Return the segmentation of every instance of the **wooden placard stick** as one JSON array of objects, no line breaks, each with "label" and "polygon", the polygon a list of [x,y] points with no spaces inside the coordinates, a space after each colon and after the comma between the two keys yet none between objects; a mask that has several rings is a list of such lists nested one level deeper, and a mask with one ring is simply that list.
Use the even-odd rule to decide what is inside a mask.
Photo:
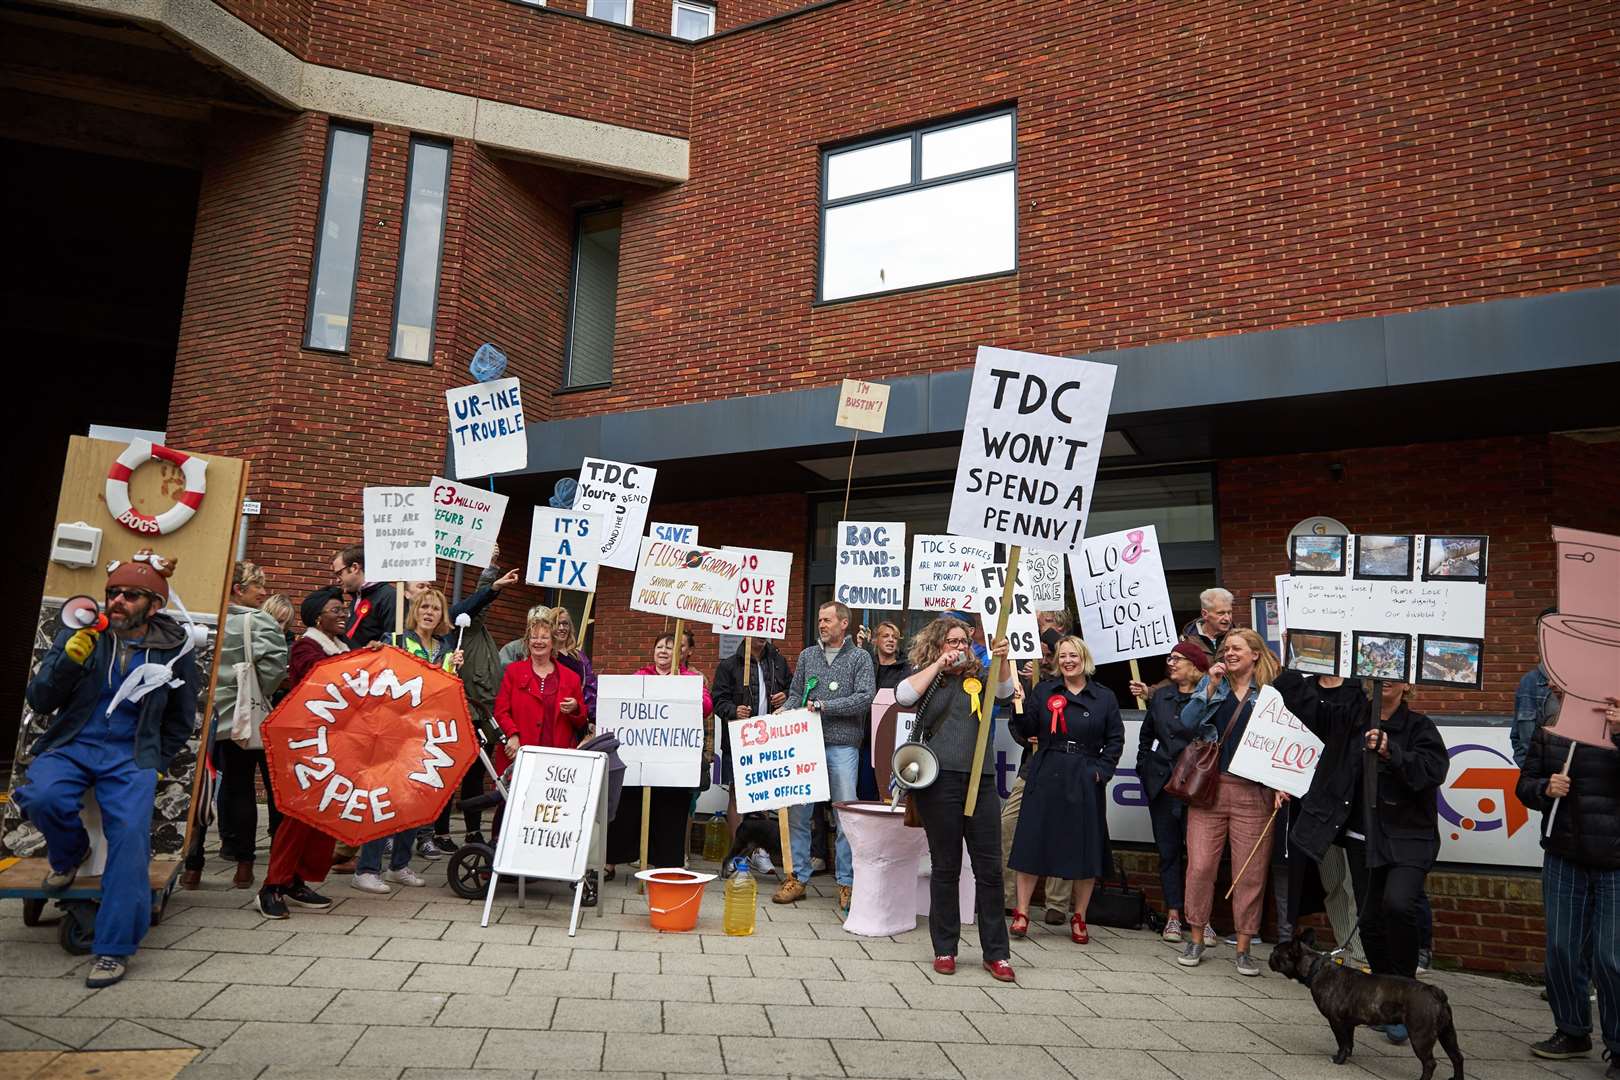
[{"label": "wooden placard stick", "polygon": [[586,634],[590,626],[592,609],[594,602],[595,590],[591,590],[587,594],[584,602],[576,644],[581,650],[585,650]]},{"label": "wooden placard stick", "polygon": [[403,636],[406,602],[404,582],[396,582],[396,586],[394,630],[397,639]]},{"label": "wooden placard stick", "polygon": [[1001,658],[994,653],[995,643],[1005,636],[1010,612],[1015,596],[1016,577],[1021,556],[1021,545],[1011,545],[1009,552],[1005,581],[996,623],[996,630],[989,644],[992,650],[987,680],[984,688],[979,726],[963,815],[971,818],[975,812],[980,778],[1001,675]]},{"label": "wooden placard stick", "polygon": [[854,462],[858,445],[860,430],[856,429],[852,441],[851,454],[846,479],[846,489],[842,515],[840,520],[848,520],[848,508],[852,483]]},{"label": "wooden placard stick", "polygon": [[[1141,682],[1141,676],[1137,659],[1133,658],[1129,660],[1129,667],[1131,678],[1133,682]],[[1147,707],[1145,698],[1137,695],[1136,700],[1138,708],[1145,711]]]},{"label": "wooden placard stick", "polygon": [[1243,877],[1261,846],[1269,836],[1277,815],[1280,810],[1280,803],[1273,811],[1255,844],[1239,871],[1235,874],[1232,882],[1225,895],[1225,899],[1230,899],[1238,883]]},{"label": "wooden placard stick", "polygon": [[[1553,804],[1547,815],[1543,834],[1550,837],[1553,825],[1562,797],[1558,797],[1553,800]],[[1577,743],[1572,739],[1569,750],[1566,756],[1566,760],[1559,774],[1567,777],[1570,773],[1572,762]]]}]

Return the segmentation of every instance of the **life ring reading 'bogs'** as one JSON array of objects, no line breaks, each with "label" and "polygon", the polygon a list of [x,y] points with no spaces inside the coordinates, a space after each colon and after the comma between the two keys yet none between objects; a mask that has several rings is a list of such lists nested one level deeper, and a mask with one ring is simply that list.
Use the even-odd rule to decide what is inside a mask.
[{"label": "life ring reading 'bogs'", "polygon": [[[109,511],[119,523],[137,533],[149,535],[168,535],[183,527],[195,513],[205,494],[206,461],[138,438],[131,441],[109,469],[105,490],[105,498]],[[133,508],[129,493],[129,479],[137,468],[154,458],[179,466],[184,476],[186,488],[172,507],[154,518]]]}]

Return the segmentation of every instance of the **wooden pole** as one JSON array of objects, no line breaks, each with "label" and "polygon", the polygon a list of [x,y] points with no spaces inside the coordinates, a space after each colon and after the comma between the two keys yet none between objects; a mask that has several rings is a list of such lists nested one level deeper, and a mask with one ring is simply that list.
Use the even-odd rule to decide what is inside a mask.
[{"label": "wooden pole", "polygon": [[[1546,817],[1544,835],[1551,836],[1553,825],[1562,797],[1553,799],[1553,804]],[[1567,777],[1570,772],[1576,747],[1575,741],[1571,739],[1571,744],[1564,764],[1560,774]]]},{"label": "wooden pole", "polygon": [[[1129,660],[1129,668],[1132,681],[1137,682],[1141,682],[1141,678],[1138,661],[1137,659],[1133,658]],[[1147,707],[1145,698],[1141,696],[1136,696],[1137,708],[1145,711]]]},{"label": "wooden pole", "polygon": [[995,632],[989,644],[992,650],[987,680],[984,686],[979,727],[965,801],[964,815],[971,818],[975,812],[981,772],[985,755],[1001,673],[1001,659],[993,653],[996,642],[1005,636],[1010,613],[1015,597],[1016,578],[1021,556],[1021,545],[1011,545],[1000,606],[997,616]]},{"label": "wooden pole", "polygon": [[1280,810],[1279,804],[1274,809],[1263,831],[1240,869],[1234,877],[1230,886],[1225,895],[1225,899],[1230,899],[1237,885],[1249,867],[1260,847],[1269,835],[1277,815]]},{"label": "wooden pole", "polygon": [[578,647],[583,651],[586,647],[586,636],[591,620],[591,613],[595,595],[595,590],[591,590],[587,594],[582,611],[577,643]]},{"label": "wooden pole", "polygon": [[848,508],[852,483],[853,469],[860,432],[858,428],[853,438],[850,458],[846,480],[846,490],[841,520],[846,520],[848,516]]},{"label": "wooden pole", "polygon": [[744,651],[742,673],[742,685],[746,688],[750,687],[751,675],[751,638],[744,637]]},{"label": "wooden pole", "polygon": [[790,812],[789,808],[783,807],[778,810],[779,835],[782,858],[782,872],[784,877],[793,873],[793,857],[791,835]]},{"label": "wooden pole", "polygon": [[403,635],[406,603],[404,582],[396,582],[396,597],[394,625],[394,633],[397,639]]}]

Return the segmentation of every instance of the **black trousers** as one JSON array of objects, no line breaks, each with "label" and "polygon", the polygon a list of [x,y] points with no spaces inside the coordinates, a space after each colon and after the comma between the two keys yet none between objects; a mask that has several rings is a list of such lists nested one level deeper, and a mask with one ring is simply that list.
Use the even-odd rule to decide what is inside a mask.
[{"label": "black trousers", "polygon": [[1421,867],[1403,865],[1367,867],[1365,842],[1351,841],[1345,845],[1352,879],[1360,910],[1360,932],[1369,966],[1375,974],[1391,974],[1415,978],[1418,950],[1423,941],[1422,918],[1426,870]]},{"label": "black trousers", "polygon": [[[484,771],[481,762],[475,762],[462,778],[459,788],[459,796],[462,801],[484,794]],[[451,831],[451,804],[457,800],[453,799],[447,801],[434,827],[434,836],[449,836]],[[466,833],[479,832],[481,828],[482,816],[480,811],[463,809],[462,816]]]},{"label": "black trousers", "polygon": [[[254,861],[258,816],[256,778],[262,776],[271,835],[283,817],[276,808],[264,751],[245,748],[228,738],[216,739],[212,749],[213,762],[219,774],[217,818],[221,857],[233,861]],[[199,832],[185,861],[187,869],[202,869],[205,861],[203,835]]]},{"label": "black trousers", "polygon": [[963,845],[965,839],[974,879],[979,939],[985,961],[1007,960],[1010,956],[1009,935],[1003,913],[1002,855],[1000,837],[1000,804],[993,773],[981,773],[973,818],[964,817],[968,780],[967,772],[941,771],[932,786],[910,793],[922,818],[930,852],[931,866],[929,927],[935,956],[956,956],[961,930],[959,892]]}]

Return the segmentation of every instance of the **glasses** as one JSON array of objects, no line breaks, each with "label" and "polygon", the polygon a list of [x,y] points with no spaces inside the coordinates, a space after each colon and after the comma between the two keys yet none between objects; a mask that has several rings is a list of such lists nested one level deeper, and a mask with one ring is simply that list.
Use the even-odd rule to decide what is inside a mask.
[{"label": "glasses", "polygon": [[152,595],[147,591],[136,588],[124,588],[114,587],[106,590],[105,599],[109,602],[122,598],[130,600],[137,600]]},{"label": "glasses", "polygon": [[970,643],[968,639],[964,638],[948,638],[942,643],[946,646],[956,648],[968,648]]}]

